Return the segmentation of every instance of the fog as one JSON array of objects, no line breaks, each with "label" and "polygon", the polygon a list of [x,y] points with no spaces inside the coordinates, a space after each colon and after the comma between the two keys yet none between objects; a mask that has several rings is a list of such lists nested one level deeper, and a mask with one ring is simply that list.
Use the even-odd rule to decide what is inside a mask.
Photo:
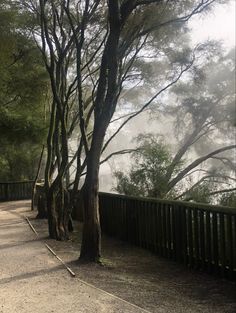
[{"label": "fog", "polygon": [[206,15],[194,16],[189,22],[189,26],[191,29],[191,34],[192,44],[194,45],[205,40],[211,39],[218,40],[222,41],[227,49],[229,49],[235,46],[236,30],[235,20],[236,2],[233,0],[229,0],[223,5],[218,6],[211,12]]},{"label": "fog", "polygon": [[[149,108],[130,120],[115,137],[110,143],[102,155],[101,161],[111,154],[118,151],[126,149],[134,149],[137,145],[135,138],[141,133],[152,133],[157,136],[161,136],[174,156],[185,140],[191,133],[197,125],[195,120],[202,114],[205,109],[204,105],[198,108],[198,113],[192,113],[191,118],[186,110],[181,116],[181,103],[183,97],[173,92],[169,89],[160,95]],[[201,16],[196,16],[189,21],[188,26],[191,30],[189,43],[192,48],[208,40],[216,40],[221,42],[224,55],[226,55],[235,44],[235,15],[234,11],[235,5],[235,1],[229,1],[227,5],[219,6],[209,14]],[[138,110],[151,95],[153,91],[163,88],[163,83],[151,81],[147,85],[141,84],[133,87],[128,85],[122,96],[116,111],[113,117],[113,121],[108,128],[105,142],[108,140],[126,118],[121,117]],[[197,158],[226,145],[234,144],[236,135],[235,131],[235,127],[231,127],[233,122],[220,123],[215,127],[205,136],[203,136],[192,145],[184,155],[185,162],[188,164]],[[114,171],[119,171],[128,172],[133,161],[130,154],[121,154],[112,157],[100,166],[100,191],[109,192],[114,192],[114,188],[116,184],[114,176]],[[232,100],[222,101],[221,106],[213,107],[212,119],[219,120],[223,116],[230,115],[235,116],[235,99],[232,95]],[[206,163],[201,164],[198,168],[209,171],[225,172],[224,163],[214,158],[210,158]],[[221,78],[214,74],[210,67],[204,74],[207,88],[213,92]],[[223,152],[223,156],[228,159],[231,163],[227,170],[229,175],[235,175],[234,168],[236,164],[235,156],[231,151]],[[145,73],[147,81],[153,78],[156,68],[150,63]],[[186,83],[192,74],[185,73],[178,83]],[[74,138],[71,143],[71,148],[74,152],[77,146],[77,142]],[[193,180],[200,179],[201,171],[193,175]],[[223,68],[220,75],[228,77],[229,73]],[[235,79],[232,78],[232,85],[235,86]],[[72,167],[70,174],[73,179],[73,168]],[[152,75],[148,78],[149,70]],[[215,102],[210,97],[209,101]],[[80,183],[82,187],[83,178]],[[189,39],[186,33],[186,39]]]},{"label": "fog", "polygon": [[[129,148],[135,148],[136,144],[134,138],[141,133],[154,133],[158,135],[162,135],[165,141],[170,147],[173,154],[182,142],[177,140],[177,130],[176,119],[167,114],[161,114],[161,105],[155,102],[155,111],[151,109],[142,113],[130,121],[111,142],[103,155],[104,158],[113,152]],[[189,23],[191,42],[193,46],[210,39],[219,40],[223,43],[223,48],[225,52],[230,50],[235,45],[235,1],[229,1],[228,4],[217,8],[207,16],[195,16]],[[216,129],[207,136],[197,142],[189,151],[187,155],[188,162],[192,161],[197,157],[208,153],[222,146],[235,143],[235,128],[228,128],[231,126],[227,123],[220,126],[224,129]],[[125,172],[129,170],[132,160],[130,154],[113,156],[109,161],[101,165],[100,174],[100,191],[113,191],[115,183],[113,175],[114,171],[121,170]],[[218,169],[219,173],[224,165],[224,164],[213,158],[208,161],[208,171]],[[230,159],[233,165],[231,171],[236,163],[235,156],[232,152],[225,152],[224,156]],[[120,120],[110,126],[108,130],[107,137],[109,138],[119,124]],[[235,116],[235,105],[234,102],[228,105],[226,110],[231,110],[231,114]],[[209,74],[207,84],[212,84],[212,79]],[[174,99],[167,96],[165,100],[170,101]],[[222,110],[219,115],[226,109],[226,107],[222,107]],[[192,130],[187,129],[186,135]],[[117,116],[123,115],[118,111]],[[232,83],[235,85],[235,81]]]}]

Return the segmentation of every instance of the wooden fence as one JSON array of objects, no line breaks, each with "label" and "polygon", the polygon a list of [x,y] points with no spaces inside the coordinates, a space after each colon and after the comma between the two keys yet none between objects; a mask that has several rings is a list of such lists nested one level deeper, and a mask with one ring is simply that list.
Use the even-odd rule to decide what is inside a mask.
[{"label": "wooden fence", "polygon": [[19,182],[0,182],[0,201],[8,201],[19,200],[30,199],[32,194],[33,181],[23,181]]},{"label": "wooden fence", "polygon": [[[128,196],[106,193],[100,193],[99,198],[100,214],[102,231],[108,235],[113,236],[149,250],[159,255],[176,261],[184,264],[189,267],[219,274],[223,277],[236,280],[236,208],[215,206],[211,205],[177,201],[172,201]],[[31,197],[33,181],[22,182],[0,183],[0,201],[28,199]],[[81,221],[82,215],[78,208],[76,215]]]},{"label": "wooden fence", "polygon": [[189,267],[219,274],[224,277],[235,280],[236,278],[236,209],[228,207],[212,206],[213,205],[175,201],[171,201],[143,198],[139,198],[106,193],[100,193],[100,207],[101,225],[103,232],[149,250],[159,255],[176,261],[184,264]]}]

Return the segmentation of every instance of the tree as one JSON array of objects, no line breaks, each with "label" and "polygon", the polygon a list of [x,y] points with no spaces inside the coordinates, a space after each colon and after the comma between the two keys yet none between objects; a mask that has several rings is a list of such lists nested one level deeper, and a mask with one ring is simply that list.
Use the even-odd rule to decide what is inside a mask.
[{"label": "tree", "polygon": [[[198,67],[197,72],[198,75],[188,82],[182,83],[172,89],[172,96],[175,96],[175,105],[169,108],[169,112],[174,113],[176,117],[176,123],[175,132],[178,141],[177,152],[174,156],[172,163],[167,172],[167,178],[169,181],[169,187],[172,188],[178,181],[181,176],[174,178],[170,181],[171,176],[173,176],[172,172],[176,165],[186,154],[189,151],[198,155],[204,154],[209,156],[208,161],[208,165],[205,165],[204,170],[194,168],[193,175],[199,174],[199,182],[195,181],[196,187],[200,184],[206,183],[211,179],[221,179],[226,180],[230,175],[234,175],[234,162],[231,155],[225,154],[213,155],[209,154],[210,150],[214,151],[216,146],[220,148],[223,144],[226,146],[234,143],[234,124],[235,114],[234,110],[235,96],[235,54],[233,50],[224,55],[219,47],[214,44],[216,52],[212,58]],[[186,194],[188,187],[183,194]],[[190,171],[188,175],[192,175]]]},{"label": "tree", "polygon": [[[208,172],[208,176],[204,176],[195,183],[191,180],[189,187],[186,181],[185,183],[186,176],[192,169],[196,169],[199,165],[209,159],[210,155],[216,155],[222,152],[236,148],[236,145],[228,146],[214,151],[204,156],[198,158],[189,164],[187,164],[186,160],[181,159],[175,166],[175,168],[170,179],[167,174],[175,156],[171,154],[169,147],[156,134],[143,134],[138,137],[138,147],[132,154],[133,161],[130,171],[126,174],[120,171],[114,173],[117,180],[116,191],[122,194],[140,196],[177,199],[182,198],[186,200],[193,200],[199,202],[211,202],[211,196],[219,192],[219,187],[216,183],[216,178],[221,178],[222,186],[228,182],[232,184],[236,181],[229,176],[223,175],[220,173]],[[177,183],[182,183],[180,188],[176,188]],[[182,190],[183,186],[185,189],[184,193]],[[225,188],[222,192],[226,192]]]},{"label": "tree", "polygon": [[136,150],[132,154],[132,158],[133,160],[131,168],[127,176],[121,170],[114,173],[117,180],[117,185],[115,189],[118,193],[130,195],[161,198],[165,196],[167,188],[168,182],[166,179],[166,169],[171,165],[171,154],[167,146],[159,136],[150,133],[148,134],[141,134],[136,139],[138,146]]},{"label": "tree", "polygon": [[0,131],[1,135],[0,140],[0,161],[1,165],[0,174],[0,179],[5,180],[12,180],[33,179],[36,171],[37,163],[37,157],[46,133],[45,114],[45,102],[48,85],[47,75],[45,70],[38,50],[33,40],[29,37],[25,31],[25,16],[22,16],[12,2],[0,1],[0,70],[1,74],[0,81]]},{"label": "tree", "polygon": [[[163,146],[169,153],[169,164],[163,165],[161,171],[165,173],[160,175],[158,169],[153,170],[148,164],[151,156],[150,151],[159,145],[160,152],[164,149],[159,144],[159,136],[153,141],[149,135],[149,143],[152,148],[143,152],[145,146],[141,141],[141,152],[132,152],[136,156],[135,163],[128,175],[119,172],[114,174],[118,180],[116,191],[127,194],[135,194],[134,186],[137,182],[137,178],[143,176],[148,182],[149,180],[145,175],[149,172],[136,161],[137,156],[153,174],[157,181],[152,180],[151,187],[146,187],[146,191],[139,190],[139,194],[148,195],[152,189],[164,189],[164,192],[155,193],[154,197],[170,197],[176,199],[190,200],[216,203],[215,198],[221,193],[232,191],[235,180],[235,166],[231,149],[235,149],[234,140],[234,127],[235,113],[233,109],[235,101],[235,54],[233,50],[224,55],[218,44],[214,42],[212,46],[214,52],[211,58],[200,59],[200,63],[194,63],[195,69],[185,82],[178,83],[169,91],[168,106],[164,102],[159,108],[166,119],[174,118],[173,122],[175,126],[168,136],[177,139],[177,144],[172,143],[172,147]],[[158,161],[159,156],[156,152],[156,160],[151,162],[162,164],[162,160]],[[193,159],[187,166],[188,154]],[[220,149],[215,149],[216,144]],[[139,172],[139,176],[133,174]],[[224,143],[225,147],[221,148]],[[136,181],[132,178],[136,177]]]},{"label": "tree", "polygon": [[[154,178],[156,170],[156,184],[153,179],[151,185],[144,191],[139,190],[139,194],[147,195],[154,188],[161,188],[165,191],[153,196],[158,197],[173,197],[179,199],[210,202],[216,203],[215,199],[218,194],[231,191],[235,182],[235,163],[231,151],[234,147],[234,127],[235,113],[234,109],[235,99],[235,54],[233,50],[224,55],[217,42],[212,44],[213,56],[202,59],[194,64],[193,76],[189,73],[188,79],[175,85],[169,92],[169,96],[157,110],[157,122],[161,111],[165,119],[172,119],[175,126],[166,136],[177,139],[177,145],[173,140],[169,148],[170,164],[162,167],[165,178],[164,182],[157,168],[152,173]],[[137,184],[137,178],[140,178],[139,182],[142,186],[141,175],[148,181],[147,175],[148,171],[137,162],[135,157],[135,162],[128,176],[121,172],[115,173],[118,179],[117,192],[129,194],[135,194],[135,184]],[[143,152],[141,157],[137,151],[132,153],[145,163],[148,169],[148,160],[151,156],[151,148],[147,151],[148,157]],[[157,136],[155,145],[149,136],[149,143],[154,149],[160,144]],[[186,160],[191,157],[192,161],[188,166]],[[156,163],[159,157],[156,152]],[[230,148],[227,153],[227,145]],[[142,142],[140,147],[144,148]],[[159,146],[160,151],[164,150]],[[167,106],[165,102],[169,102]]]},{"label": "tree", "polygon": [[[49,213],[49,233],[54,238],[63,239],[67,231],[64,217],[68,215],[68,207],[64,201],[66,174],[68,167],[68,129],[70,129],[68,115],[69,100],[71,96],[71,91],[75,90],[77,110],[76,119],[79,123],[78,149],[75,154],[77,161],[77,167],[74,187],[78,186],[78,181],[82,173],[86,168],[86,174],[82,192],[84,208],[84,219],[82,244],[80,258],[84,260],[97,261],[100,256],[100,227],[98,205],[98,197],[99,181],[98,177],[101,154],[118,131],[104,144],[106,132],[117,106],[119,98],[123,88],[130,88],[130,85],[135,84],[141,73],[137,60],[146,58],[141,53],[152,49],[157,58],[167,45],[164,41],[177,35],[181,30],[184,23],[193,15],[199,13],[204,9],[208,8],[213,1],[177,1],[173,2],[165,1],[108,1],[105,5],[104,1],[81,1],[77,3],[66,1],[41,1],[39,7],[35,6],[30,3],[32,11],[37,13],[40,23],[41,41],[39,45],[50,77],[53,96],[53,107],[48,138],[48,158],[45,181]],[[189,52],[181,62],[174,62],[171,75],[165,78],[165,84],[158,90],[151,90],[152,95],[145,103],[136,115],[140,113],[154,101],[158,95],[179,80],[182,75],[189,69],[193,62],[192,56]],[[56,179],[51,178],[52,168],[56,161]],[[56,210],[55,201],[55,194],[59,201]],[[76,59],[76,68],[72,61]],[[54,145],[53,141],[60,144]]]},{"label": "tree", "polygon": [[235,189],[228,193],[223,193],[220,198],[219,201],[220,205],[229,206],[235,208],[236,206],[236,195],[235,188],[233,188]]}]

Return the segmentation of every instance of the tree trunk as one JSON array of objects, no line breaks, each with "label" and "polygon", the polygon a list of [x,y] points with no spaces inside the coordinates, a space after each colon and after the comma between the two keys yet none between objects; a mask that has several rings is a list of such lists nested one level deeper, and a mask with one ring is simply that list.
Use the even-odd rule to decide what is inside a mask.
[{"label": "tree trunk", "polygon": [[38,213],[37,214],[36,219],[43,219],[48,218],[48,216],[46,206],[45,195],[39,194],[37,197],[37,209]]},{"label": "tree trunk", "polygon": [[99,262],[101,254],[101,234],[99,213],[98,196],[98,183],[90,183],[85,187],[83,191],[84,213],[83,234],[82,239],[82,243],[80,257],[80,261],[91,262]]},{"label": "tree trunk", "polygon": [[55,195],[54,191],[50,188],[46,194],[46,198],[48,217],[48,226],[49,234],[50,238],[54,239],[58,239],[59,237],[58,226],[58,221],[56,213],[56,204]]},{"label": "tree trunk", "polygon": [[41,152],[39,161],[37,171],[33,184],[32,192],[31,207],[32,212],[34,209],[35,196],[36,192],[36,186],[40,171],[41,167],[41,165],[43,157],[44,150],[45,146],[43,145]]},{"label": "tree trunk", "polygon": [[100,157],[103,141],[105,134],[105,130],[98,129],[100,130],[95,130],[96,135],[94,137],[91,144],[91,148],[88,156],[87,167],[87,173],[82,193],[84,210],[83,217],[84,217],[82,243],[80,256],[80,260],[84,262],[99,262],[101,254],[101,233],[99,211],[99,201],[98,197],[99,185],[99,163]]},{"label": "tree trunk", "polygon": [[69,239],[69,227],[71,220],[69,212],[68,207],[69,202],[67,192],[62,188],[56,189],[50,188],[46,195],[47,208],[48,216],[48,224],[49,234],[50,238],[63,241]]}]

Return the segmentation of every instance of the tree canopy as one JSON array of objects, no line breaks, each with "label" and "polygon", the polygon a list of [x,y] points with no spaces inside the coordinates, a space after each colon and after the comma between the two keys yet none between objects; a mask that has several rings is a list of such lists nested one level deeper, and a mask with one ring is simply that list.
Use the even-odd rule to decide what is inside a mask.
[{"label": "tree canopy", "polygon": [[[52,98],[50,122],[47,140],[47,159],[45,171],[45,189],[48,213],[49,233],[52,238],[63,240],[68,238],[68,222],[78,188],[81,175],[84,175],[84,183],[80,193],[84,209],[83,237],[80,258],[84,260],[97,261],[100,256],[100,239],[101,235],[98,206],[99,172],[102,154],[113,139],[124,125],[147,108],[165,91],[177,82],[192,67],[199,49],[190,50],[184,45],[174,45],[186,31],[185,24],[192,16],[208,10],[214,1],[210,0],[201,1],[189,0],[182,1],[136,0],[110,1],[91,0],[71,1],[64,0],[48,1],[24,1],[21,7],[23,12],[28,12],[34,17],[35,23],[31,30],[40,51],[50,79]],[[143,105],[120,125],[108,139],[106,136],[107,130],[117,109],[124,108],[130,104],[124,98],[124,92],[138,85],[150,81],[143,70],[149,67],[150,59],[155,61],[156,85],[147,85],[148,90],[143,97]],[[67,178],[71,165],[76,166],[74,181],[70,183]],[[72,196],[69,200],[68,187],[73,186]],[[76,147],[71,149],[72,139],[76,141]]]},{"label": "tree canopy", "polygon": [[46,133],[45,115],[47,110],[46,97],[48,90],[48,78],[42,62],[41,56],[33,40],[26,31],[25,19],[11,2],[1,1],[0,6],[0,70],[1,74],[0,81],[0,131],[1,135],[0,140],[0,159],[1,165],[0,180],[9,180],[33,179],[37,162],[36,160]]},{"label": "tree canopy", "polygon": [[[137,150],[133,152],[133,161],[128,175],[119,171],[115,173],[117,180],[117,185],[115,189],[119,192],[127,194],[139,194],[157,197],[171,197],[175,199],[193,200],[201,202],[210,202],[214,203],[222,201],[215,195],[232,191],[235,185],[235,162],[234,158],[235,148],[234,128],[235,114],[235,54],[233,50],[224,54],[218,43],[213,43],[213,53],[211,58],[202,59],[194,64],[194,70],[185,81],[179,82],[169,90],[168,98],[164,98],[159,108],[154,109],[157,113],[156,122],[158,123],[161,112],[166,120],[172,120],[173,127],[167,134],[163,135],[165,142],[172,136],[172,141],[167,145],[160,142],[160,134],[147,135],[148,147],[143,140],[138,142]],[[160,156],[164,151],[168,152],[164,163]],[[156,119],[152,115],[152,120]],[[227,146],[232,147],[227,150]]]}]

